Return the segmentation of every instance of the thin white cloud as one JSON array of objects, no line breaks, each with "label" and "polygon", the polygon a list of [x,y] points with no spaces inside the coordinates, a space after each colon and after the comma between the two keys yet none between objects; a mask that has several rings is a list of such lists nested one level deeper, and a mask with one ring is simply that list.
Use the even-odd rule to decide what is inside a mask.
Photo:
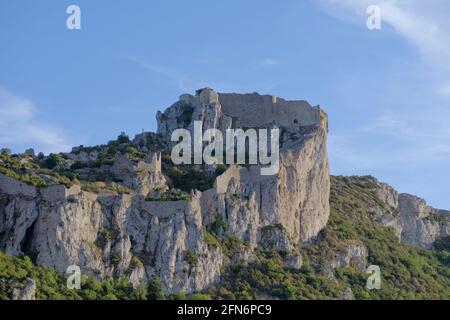
[{"label": "thin white cloud", "polygon": [[362,27],[365,27],[367,14],[366,12],[368,5],[378,5],[381,10],[381,16],[383,24],[387,24],[395,29],[398,33],[416,46],[428,61],[443,67],[450,72],[450,67],[448,64],[450,57],[450,21],[446,13],[450,12],[450,1],[436,0],[430,0],[426,1],[420,0],[320,0],[320,4],[325,8],[328,13],[336,15],[340,17],[345,17],[343,11],[347,13],[347,17],[355,22],[355,16],[359,20]]},{"label": "thin white cloud", "polygon": [[[254,80],[249,84],[238,81],[230,82],[225,82],[221,79],[216,79],[212,76],[208,75],[208,78],[200,80],[198,78],[194,78],[180,71],[165,66],[158,63],[153,63],[143,58],[131,56],[126,56],[124,57],[120,57],[120,59],[133,63],[150,72],[158,74],[172,82],[175,83],[180,93],[184,93],[193,92],[199,88],[210,87],[220,92],[239,92],[246,91],[250,92],[271,90],[275,88],[279,85],[280,81],[275,81],[268,83],[255,84]],[[279,60],[270,58],[266,58],[253,66],[256,69],[267,67],[272,67],[281,64]],[[219,62],[224,63],[224,60],[216,60],[212,60],[204,63],[211,63]],[[201,63],[201,61],[197,61],[197,63]]]},{"label": "thin white cloud", "polygon": [[271,67],[280,65],[282,63],[277,59],[267,57],[261,61],[260,65],[264,67]]},{"label": "thin white cloud", "polygon": [[[447,15],[450,10],[450,0],[319,0],[321,8],[329,14],[353,23],[361,28],[365,28],[368,15],[366,11],[369,5],[377,5],[381,8],[382,31],[366,31],[370,32],[382,32],[386,30],[392,30],[416,48],[422,58],[416,71],[429,81],[421,86],[421,92],[414,95],[416,99],[423,100],[421,105],[418,100],[411,101],[411,96],[405,96],[403,103],[394,108],[383,107],[388,110],[375,119],[370,119],[364,124],[348,130],[340,130],[330,139],[335,158],[345,163],[356,164],[365,167],[385,168],[389,165],[408,165],[421,162],[424,164],[434,160],[450,159],[450,131],[446,122],[449,116],[450,78],[450,20]],[[373,144],[360,142],[362,140],[373,141]],[[397,82],[398,88],[402,90],[402,84]],[[392,148],[387,147],[386,143],[392,143]],[[440,96],[443,100],[437,100]]]},{"label": "thin white cloud", "polygon": [[11,148],[19,152],[24,151],[17,149],[22,148],[33,147],[46,153],[67,151],[70,147],[63,137],[65,137],[61,129],[39,122],[36,118],[38,111],[37,107],[28,99],[16,95],[0,87],[0,146]]},{"label": "thin white cloud", "polygon": [[436,117],[433,113],[411,114],[399,113],[388,111],[369,121],[354,128],[339,131],[330,135],[330,153],[339,166],[355,168],[362,170],[377,170],[391,167],[395,168],[428,164],[438,161],[447,161],[450,157],[450,130],[444,118]]},{"label": "thin white cloud", "polygon": [[136,64],[147,70],[161,75],[173,81],[177,84],[178,89],[182,92],[186,92],[190,91],[194,88],[195,90],[195,85],[193,80],[189,77],[175,70],[151,63],[148,62],[143,59],[135,57],[125,57],[123,59]]}]

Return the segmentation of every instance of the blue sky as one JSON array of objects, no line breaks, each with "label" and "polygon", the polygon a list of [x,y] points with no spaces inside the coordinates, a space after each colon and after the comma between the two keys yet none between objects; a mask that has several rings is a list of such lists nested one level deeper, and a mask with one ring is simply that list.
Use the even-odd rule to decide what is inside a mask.
[{"label": "blue sky", "polygon": [[[204,1],[133,1],[80,0],[62,1],[0,0],[0,147],[8,147],[17,153],[29,147],[46,152],[70,150],[70,146],[102,144],[124,131],[130,135],[156,129],[155,113],[176,101],[179,95],[207,85],[221,92],[252,92],[269,93],[289,99],[304,99],[315,105],[319,104],[328,112],[330,120],[329,148],[332,174],[370,174],[396,187],[399,191],[413,193],[425,198],[435,207],[450,208],[448,185],[450,178],[450,22],[446,15],[450,10],[450,2],[445,0],[367,0]],[[366,29],[366,9],[369,4],[378,4],[382,10],[382,30]],[[66,9],[71,3],[81,7],[82,30],[66,29]]]}]

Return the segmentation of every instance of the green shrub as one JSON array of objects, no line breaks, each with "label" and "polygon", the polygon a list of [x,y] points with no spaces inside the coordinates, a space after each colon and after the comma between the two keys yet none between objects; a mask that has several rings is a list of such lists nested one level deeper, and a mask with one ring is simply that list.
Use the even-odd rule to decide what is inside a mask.
[{"label": "green shrub", "polygon": [[433,248],[438,251],[445,251],[450,252],[450,236],[447,236],[439,238],[434,242]]},{"label": "green shrub", "polygon": [[11,155],[12,153],[10,149],[6,148],[2,148],[0,151],[0,155],[3,157],[7,157]]},{"label": "green shrub", "polygon": [[206,229],[204,229],[203,232],[203,236],[204,240],[208,247],[210,249],[214,247],[218,247],[221,245],[219,240],[218,240],[216,236],[211,233]]},{"label": "green shrub", "polygon": [[43,167],[47,168],[48,169],[52,169],[59,165],[63,160],[63,159],[60,155],[56,154],[50,154],[43,162]]},{"label": "green shrub", "polygon": [[195,293],[197,294],[193,294],[188,297],[189,300],[212,300],[211,296],[207,294]]},{"label": "green shrub", "polygon": [[196,255],[191,251],[187,251],[185,255],[185,260],[190,267],[191,268],[192,268],[196,267],[198,263],[198,259]]},{"label": "green shrub", "polygon": [[225,223],[223,215],[219,213],[217,213],[215,221],[210,225],[208,229],[212,234],[216,236],[216,237],[221,235],[226,229],[226,223]]},{"label": "green shrub", "polygon": [[[50,268],[36,267],[28,257],[21,258],[10,256],[0,252],[0,300],[6,300],[10,299],[10,288],[25,281],[28,277],[35,281],[37,289],[36,294],[36,298],[40,300],[75,300],[88,299],[111,300],[146,299],[150,297],[164,298],[161,285],[157,286],[151,281],[147,291],[147,286],[143,284],[136,289],[126,280],[118,280],[101,282],[90,277],[82,276],[81,286],[81,290],[69,290],[66,285],[67,275],[63,274],[59,274]],[[152,293],[148,295],[148,291]]]},{"label": "green shrub", "polygon": [[178,125],[184,128],[187,128],[191,122],[193,111],[194,113],[194,108],[186,105],[186,106],[183,107],[183,111],[181,115],[177,118]]},{"label": "green shrub", "polygon": [[209,189],[213,188],[216,176],[218,175],[213,174],[209,174],[204,171],[200,166],[196,165],[180,165],[176,166],[172,164],[170,158],[169,160],[165,158],[163,164],[163,171],[171,180],[175,188],[188,192],[195,189],[201,191],[205,191]]},{"label": "green shrub", "polygon": [[123,132],[121,132],[121,133],[118,137],[116,141],[117,141],[118,144],[129,143],[130,141],[129,137]]},{"label": "green shrub", "polygon": [[34,172],[30,173],[23,173],[19,170],[15,170],[1,166],[0,167],[0,173],[1,173],[12,178],[19,180],[27,184],[32,185],[38,187],[44,187],[48,186],[48,183]]},{"label": "green shrub", "polygon": [[99,181],[96,182],[86,183],[82,185],[82,190],[89,192],[96,193],[100,192],[101,191],[110,191],[115,192],[119,194],[131,194],[133,191],[129,188],[125,186],[121,185],[117,183],[107,183]]},{"label": "green shrub", "polygon": [[162,285],[156,276],[154,276],[150,279],[148,287],[148,296],[150,300],[160,300],[164,299],[163,289]]},{"label": "green shrub", "polygon": [[181,190],[177,189],[173,189],[169,191],[158,195],[152,196],[154,195],[147,196],[145,200],[148,201],[180,201],[182,200],[190,202],[192,199],[191,195]]}]

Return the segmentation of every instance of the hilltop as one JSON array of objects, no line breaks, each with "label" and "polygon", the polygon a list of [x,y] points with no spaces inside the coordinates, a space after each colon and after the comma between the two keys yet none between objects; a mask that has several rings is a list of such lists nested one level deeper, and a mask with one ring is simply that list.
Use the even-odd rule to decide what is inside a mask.
[{"label": "hilltop", "polygon": [[[400,194],[390,186],[371,177],[330,177],[327,149],[328,117],[324,111],[303,101],[289,101],[269,95],[249,94],[222,94],[205,87],[192,95],[186,94],[163,112],[157,113],[158,127],[157,133],[142,133],[130,139],[125,133],[103,145],[89,147],[79,146],[66,153],[36,156],[32,150],[14,155],[4,149],[0,156],[0,250],[6,253],[0,256],[0,262],[5,266],[0,283],[1,297],[24,298],[134,298],[181,297],[241,299],[254,298],[310,299],[315,298],[359,299],[374,298],[449,298],[448,248],[450,229],[449,212],[429,207],[424,200],[408,194]],[[201,121],[204,130],[213,129],[280,128],[280,167],[277,175],[261,176],[258,165],[173,165],[170,156],[172,131],[180,127],[192,132],[194,121]],[[74,264],[80,266],[83,274],[83,290],[76,292],[57,287],[63,281],[67,267]],[[383,290],[365,289],[366,270],[369,264],[379,265],[383,276]]]}]

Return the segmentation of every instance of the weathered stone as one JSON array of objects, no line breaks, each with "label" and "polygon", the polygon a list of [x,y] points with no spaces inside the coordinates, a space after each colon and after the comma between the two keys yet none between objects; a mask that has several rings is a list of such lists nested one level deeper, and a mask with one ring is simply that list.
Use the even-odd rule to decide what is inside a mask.
[{"label": "weathered stone", "polygon": [[430,248],[437,238],[446,236],[450,234],[450,211],[440,210],[433,208],[426,203],[426,201],[418,197],[404,193],[400,194],[387,184],[378,182],[376,179],[372,178],[377,187],[375,188],[374,192],[378,199],[383,202],[386,206],[384,210],[379,209],[374,213],[377,221],[383,225],[393,227],[400,241],[405,243],[423,248]]},{"label": "weathered stone", "polygon": [[354,297],[352,289],[349,287],[347,288],[346,289],[346,290],[341,292],[341,297],[340,295],[341,300],[354,300]]},{"label": "weathered stone", "polygon": [[348,241],[337,253],[331,264],[332,269],[339,267],[344,267],[353,266],[359,272],[365,272],[367,267],[367,263],[368,253],[367,249],[362,242],[358,241]]},{"label": "weathered stone", "polygon": [[51,202],[61,201],[72,195],[78,195],[81,191],[81,189],[79,185],[74,185],[69,188],[67,188],[63,185],[53,185],[48,187],[39,189],[43,200]]},{"label": "weathered stone", "polygon": [[399,194],[399,217],[402,226],[401,239],[405,243],[425,248],[430,248],[434,242],[439,237],[450,235],[450,211],[438,210],[431,207],[422,199],[408,194]]},{"label": "weathered stone", "polygon": [[[326,142],[328,127],[326,114],[318,108],[314,108],[304,101],[288,101],[267,95],[249,94],[218,94],[208,87],[197,91],[195,96],[185,94],[180,97],[180,101],[158,115],[158,132],[167,145],[171,145],[171,132],[180,127],[180,117],[186,114],[186,110],[190,110],[185,125],[193,136],[193,120],[202,121],[204,131],[208,129],[218,129],[224,133],[226,129],[239,127],[244,128],[260,128],[278,126],[287,133],[284,138],[280,156],[280,169],[278,174],[273,176],[261,176],[259,167],[242,168],[234,166],[216,180],[216,192],[224,197],[218,197],[220,203],[214,206],[228,219],[230,236],[246,237],[252,245],[256,244],[257,229],[269,225],[281,224],[295,244],[312,240],[326,224],[329,216],[329,172]],[[230,201],[231,189],[250,190],[249,198],[242,201]],[[255,219],[243,216],[249,215]]]},{"label": "weathered stone", "polygon": [[10,195],[15,196],[15,195],[19,195],[32,198],[36,196],[36,188],[33,186],[28,185],[25,183],[7,176],[1,173],[0,174],[0,192]]},{"label": "weathered stone", "polygon": [[265,226],[260,231],[260,239],[259,243],[262,249],[265,250],[270,251],[287,252],[292,251],[293,247],[288,237],[285,233],[283,228],[280,226]]},{"label": "weathered stone", "polygon": [[287,268],[299,270],[302,266],[303,262],[302,260],[302,256],[299,254],[290,254],[286,256],[285,256],[283,260],[284,264],[285,267]]},{"label": "weathered stone", "polygon": [[27,278],[23,283],[15,285],[12,289],[11,298],[13,300],[36,300],[36,285],[34,281],[34,280]]},{"label": "weathered stone", "polygon": [[161,152],[153,153],[144,161],[142,160],[131,160],[127,154],[117,154],[116,159],[111,169],[112,174],[118,179],[122,180],[125,185],[139,193],[145,196],[149,194],[152,191],[163,191],[167,190],[166,180],[161,170]]}]

